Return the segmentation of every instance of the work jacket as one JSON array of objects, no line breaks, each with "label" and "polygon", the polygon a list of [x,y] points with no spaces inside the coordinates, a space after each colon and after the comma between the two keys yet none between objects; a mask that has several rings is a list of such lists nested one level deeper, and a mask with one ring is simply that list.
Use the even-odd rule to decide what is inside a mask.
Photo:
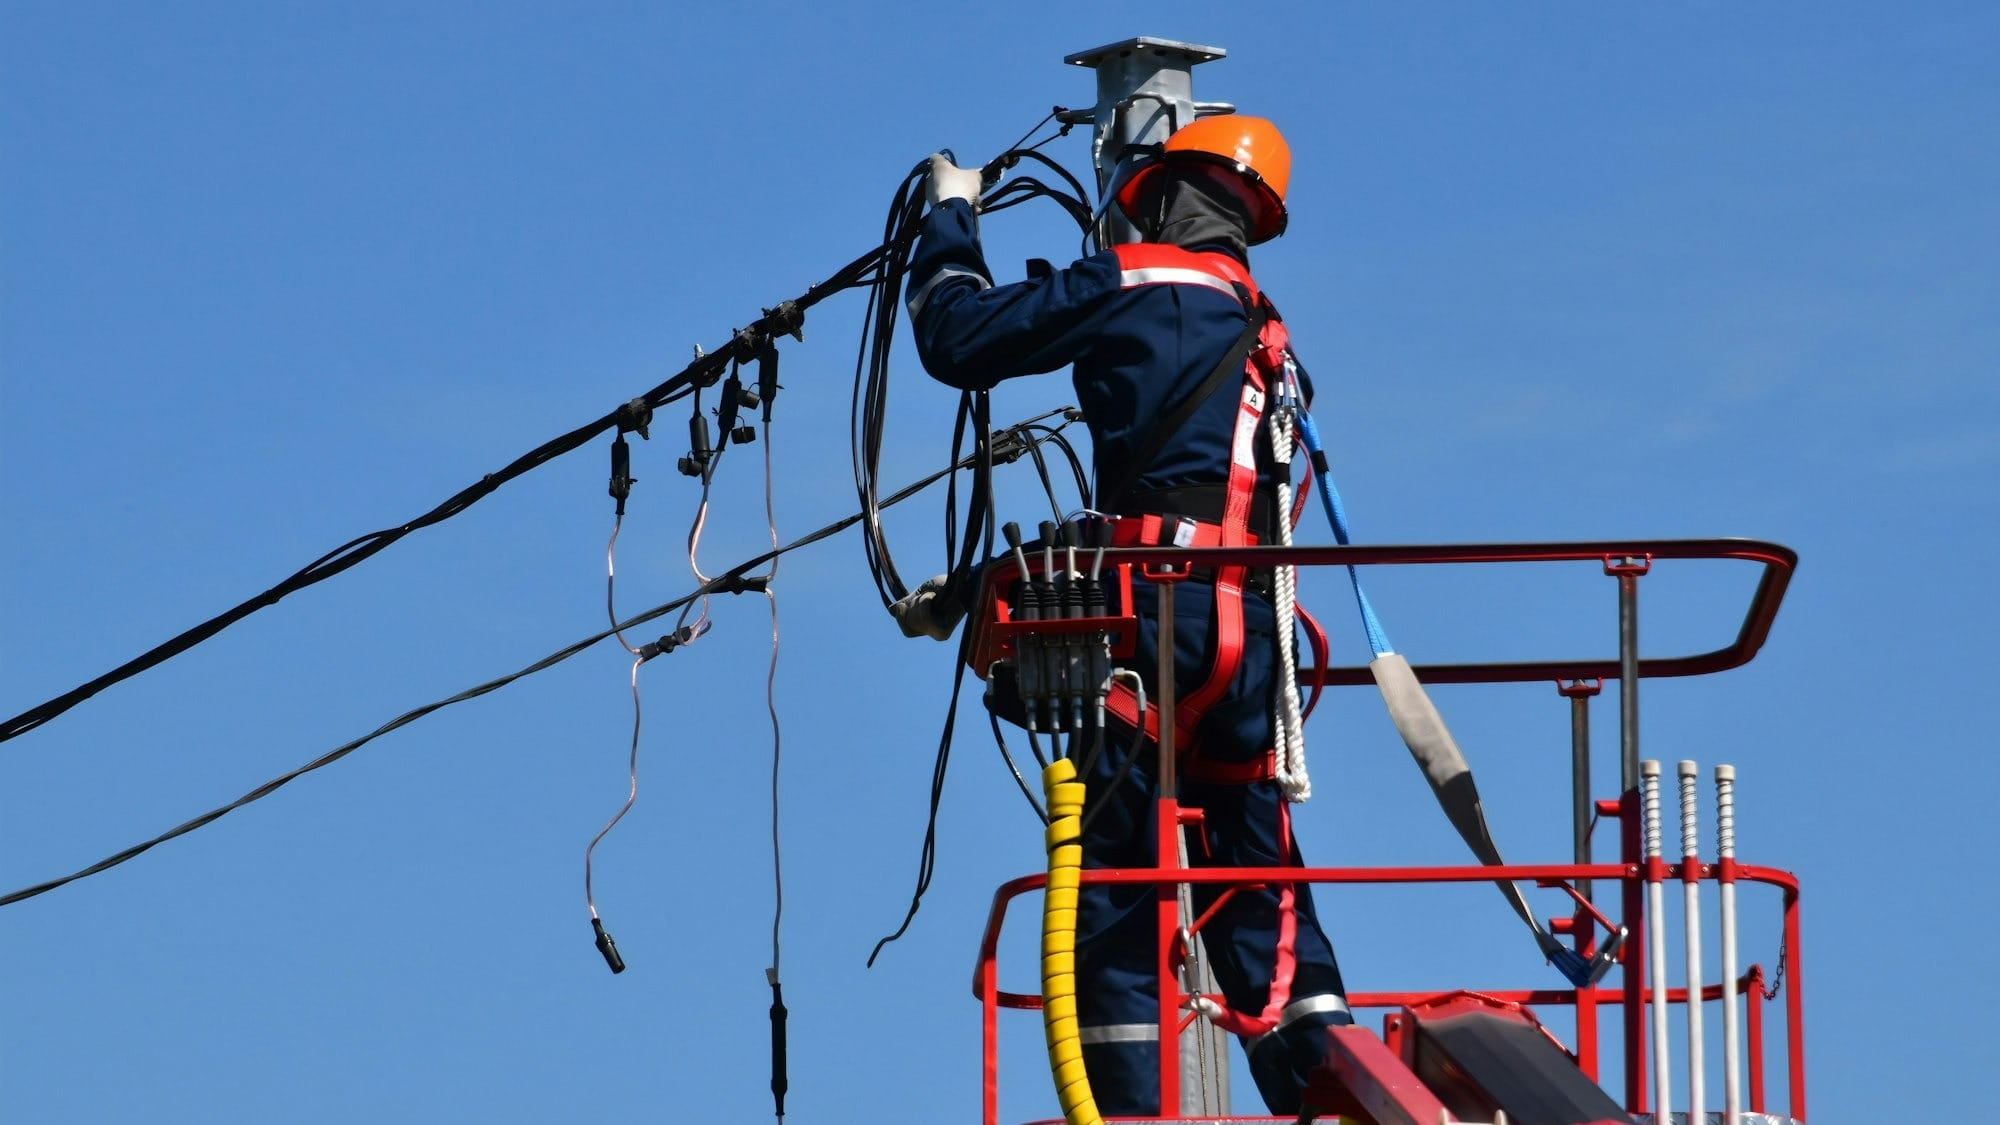
[{"label": "work jacket", "polygon": [[[929,374],[948,385],[969,390],[988,389],[1005,379],[1073,365],[1074,390],[1093,439],[1094,466],[1100,487],[1123,476],[1132,457],[1146,446],[1152,430],[1203,383],[1241,335],[1248,319],[1245,304],[1235,292],[1204,285],[1155,283],[1131,276],[1114,251],[1106,251],[1021,282],[995,287],[981,249],[975,217],[968,203],[948,200],[927,215],[909,271],[908,298],[920,358]],[[1242,380],[1225,378],[1140,472],[1131,492],[1226,483]]]}]

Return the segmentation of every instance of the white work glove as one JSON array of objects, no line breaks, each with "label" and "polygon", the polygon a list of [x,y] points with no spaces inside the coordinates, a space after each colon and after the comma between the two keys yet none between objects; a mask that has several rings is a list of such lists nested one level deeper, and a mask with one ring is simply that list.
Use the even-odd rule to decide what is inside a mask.
[{"label": "white work glove", "polygon": [[948,600],[944,598],[947,576],[938,574],[890,606],[890,612],[906,637],[928,636],[939,641],[948,640],[967,611],[956,599]]},{"label": "white work glove", "polygon": [[982,185],[981,172],[977,169],[961,169],[942,154],[934,154],[930,159],[930,171],[927,190],[927,201],[932,208],[946,201],[955,199],[967,201],[976,208]]}]

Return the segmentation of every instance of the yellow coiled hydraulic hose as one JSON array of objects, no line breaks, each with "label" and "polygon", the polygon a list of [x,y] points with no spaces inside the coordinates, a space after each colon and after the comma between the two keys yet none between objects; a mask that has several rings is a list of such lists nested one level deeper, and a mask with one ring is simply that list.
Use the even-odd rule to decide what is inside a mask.
[{"label": "yellow coiled hydraulic hose", "polygon": [[1080,820],[1085,798],[1085,785],[1077,779],[1072,759],[1055,759],[1042,773],[1050,821],[1045,834],[1048,862],[1042,934],[1042,988],[1044,1024],[1052,1072],[1067,1125],[1102,1125],[1083,1064],[1076,1005],[1075,942],[1082,856]]}]

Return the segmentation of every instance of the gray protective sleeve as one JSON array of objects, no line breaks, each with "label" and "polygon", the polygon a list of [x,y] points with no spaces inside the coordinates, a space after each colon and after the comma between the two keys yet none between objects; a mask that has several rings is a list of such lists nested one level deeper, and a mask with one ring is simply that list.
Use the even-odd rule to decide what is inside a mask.
[{"label": "gray protective sleeve", "polygon": [[[1395,726],[1428,780],[1442,809],[1480,862],[1490,866],[1504,863],[1489,831],[1472,772],[1452,734],[1405,658],[1392,652],[1378,657],[1369,665]],[[1519,888],[1512,881],[1498,880],[1496,884],[1510,904],[1536,934],[1537,944],[1547,952],[1556,939],[1544,930]]]}]

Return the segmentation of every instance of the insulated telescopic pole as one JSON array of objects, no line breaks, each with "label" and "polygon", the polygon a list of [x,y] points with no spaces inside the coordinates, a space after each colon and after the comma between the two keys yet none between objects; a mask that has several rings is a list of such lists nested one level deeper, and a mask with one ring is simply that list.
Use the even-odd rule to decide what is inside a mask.
[{"label": "insulated telescopic pole", "polygon": [[1686,1013],[1689,1043],[1689,1100],[1688,1121],[1706,1122],[1704,1077],[1705,1063],[1703,1018],[1700,907],[1701,866],[1698,855],[1698,764],[1690,760],[1678,762],[1681,803],[1683,848],[1682,879],[1684,889],[1686,986],[1687,996]]},{"label": "insulated telescopic pole", "polygon": [[1664,913],[1664,871],[1660,789],[1661,764],[1655,760],[1647,760],[1639,768],[1643,785],[1645,849],[1645,877],[1648,895],[1647,919],[1650,942],[1653,1055],[1655,1093],[1654,1118],[1656,1125],[1672,1125],[1670,1105],[1670,1071],[1668,993],[1665,946],[1666,928]]},{"label": "insulated telescopic pole", "polygon": [[1736,928],[1734,766],[1717,765],[1714,772],[1717,797],[1717,844],[1720,914],[1724,1057],[1724,1105],[1725,1125],[1739,1125],[1741,1112],[1740,1067],[1740,1030],[1737,1012],[1737,935]]}]

